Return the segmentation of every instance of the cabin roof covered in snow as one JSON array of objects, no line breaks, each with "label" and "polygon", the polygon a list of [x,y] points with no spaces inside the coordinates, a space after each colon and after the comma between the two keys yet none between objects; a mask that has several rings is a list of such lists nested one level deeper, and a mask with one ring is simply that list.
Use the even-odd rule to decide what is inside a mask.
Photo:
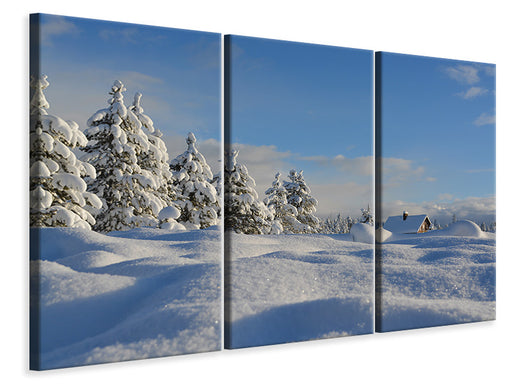
[{"label": "cabin roof covered in snow", "polygon": [[428,219],[428,215],[422,214],[420,215],[408,215],[406,219],[407,220],[403,220],[403,215],[395,216],[389,216],[384,225],[384,229],[396,233],[417,233],[426,218]]}]

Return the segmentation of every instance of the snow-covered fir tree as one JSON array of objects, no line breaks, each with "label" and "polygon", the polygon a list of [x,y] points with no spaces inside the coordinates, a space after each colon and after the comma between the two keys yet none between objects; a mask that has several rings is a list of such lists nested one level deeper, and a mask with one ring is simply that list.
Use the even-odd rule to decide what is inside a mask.
[{"label": "snow-covered fir tree", "polygon": [[49,105],[43,92],[49,85],[46,75],[39,78],[33,78],[31,82],[33,93],[31,100],[30,137],[30,225],[40,227],[54,227],[59,226],[89,228],[95,224],[95,218],[84,208],[101,208],[101,200],[94,194],[86,190],[87,185],[82,177],[94,178],[96,174],[94,167],[77,159],[72,149],[83,146],[87,144],[87,138],[78,128],[78,124],[73,121],[65,121],[60,117],[48,114]]},{"label": "snow-covered fir tree", "polygon": [[302,171],[298,172],[292,169],[289,174],[290,181],[286,181],[283,183],[286,190],[288,203],[295,207],[297,211],[296,219],[304,225],[299,232],[294,233],[317,233],[320,229],[320,221],[314,214],[316,211],[316,207],[318,204],[317,200],[310,195],[311,191],[305,182]]},{"label": "snow-covered fir tree", "polygon": [[341,213],[338,213],[335,218],[328,216],[322,224],[320,232],[330,234],[349,233],[349,229],[347,219],[342,217]]},{"label": "snow-covered fir tree", "polygon": [[265,191],[266,197],[264,201],[266,205],[270,210],[273,215],[273,220],[271,232],[273,234],[288,233],[299,233],[304,229],[304,225],[297,220],[298,211],[294,206],[288,203],[286,189],[280,179],[281,174],[278,172],[276,175],[271,187]]},{"label": "snow-covered fir tree", "polygon": [[349,233],[351,228],[354,223],[358,223],[356,222],[358,221],[350,216],[347,216],[345,220],[346,224],[346,231],[342,232],[345,233]]},{"label": "snow-covered fir tree", "polygon": [[212,183],[212,172],[204,157],[198,150],[196,146],[196,139],[193,133],[189,133],[186,140],[187,150],[183,153],[175,158],[170,164],[170,168],[173,173],[174,185],[176,192],[176,203],[181,211],[181,216],[176,220],[190,229],[202,229],[219,223],[218,213],[220,210],[220,204],[215,186]]},{"label": "snow-covered fir tree", "polygon": [[222,171],[220,171],[213,176],[212,183],[216,189],[219,206],[217,213],[219,220],[222,220],[222,210],[224,198],[223,186]]},{"label": "snow-covered fir tree", "polygon": [[374,216],[372,211],[369,205],[368,204],[367,208],[361,208],[361,217],[360,221],[361,223],[365,223],[373,226],[374,224]]},{"label": "snow-covered fir tree", "polygon": [[154,127],[152,119],[144,113],[141,103],[142,94],[138,92],[134,95],[134,100],[131,109],[140,122],[146,134],[149,145],[148,150],[140,152],[137,160],[143,174],[153,179],[154,183],[154,193],[161,201],[161,205],[165,207],[170,206],[176,206],[173,202],[176,198],[176,192],[173,183],[172,172],[169,166],[169,157],[166,145],[162,139],[162,135],[161,131]]},{"label": "snow-covered fir tree", "polygon": [[132,110],[126,107],[123,100],[123,93],[126,89],[121,81],[116,80],[112,86],[107,108],[98,110],[87,122],[88,127],[84,132],[90,142],[83,150],[85,154],[82,159],[96,167],[97,178],[88,180],[89,189],[100,197],[103,203],[102,209],[96,212],[96,225],[92,228],[101,232],[107,232],[115,230],[125,230],[140,226],[158,226],[157,214],[165,205],[159,197],[154,193],[159,187],[150,173],[142,169],[138,163],[138,159],[147,155],[151,144],[142,129],[142,124]]},{"label": "snow-covered fir tree", "polygon": [[265,204],[258,199],[258,195],[255,189],[255,181],[249,174],[246,166],[237,162],[238,150],[232,150],[227,157],[224,168],[225,196],[225,229],[234,231],[238,233],[251,234],[269,234],[272,228],[272,214]]}]

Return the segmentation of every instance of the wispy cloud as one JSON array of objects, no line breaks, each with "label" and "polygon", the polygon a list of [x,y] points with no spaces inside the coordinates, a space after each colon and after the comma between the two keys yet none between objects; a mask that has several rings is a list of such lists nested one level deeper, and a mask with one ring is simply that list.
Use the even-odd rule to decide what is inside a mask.
[{"label": "wispy cloud", "polygon": [[481,64],[480,67],[484,74],[488,76],[496,76],[496,66],[493,64]]},{"label": "wispy cloud", "polygon": [[472,123],[477,126],[492,125],[496,123],[496,117],[495,115],[491,115],[487,113],[484,112]]},{"label": "wispy cloud", "polygon": [[264,192],[271,184],[274,179],[275,173],[282,172],[282,179],[286,179],[289,170],[295,167],[289,161],[293,155],[291,152],[283,152],[278,150],[276,146],[272,145],[262,145],[260,146],[245,144],[234,143],[231,147],[240,151],[237,160],[246,166],[250,175],[255,179],[258,193],[260,197],[264,197]]},{"label": "wispy cloud", "polygon": [[48,46],[53,46],[53,38],[65,34],[78,33],[78,29],[76,25],[62,17],[58,16],[51,16],[48,22],[42,23],[40,31],[41,44]]},{"label": "wispy cloud", "polygon": [[489,90],[484,88],[478,87],[472,87],[467,90],[468,91],[462,92],[456,94],[464,99],[471,99],[475,98],[479,96],[483,96],[489,92]]},{"label": "wispy cloud", "polygon": [[412,160],[405,159],[399,158],[382,158],[382,167],[384,179],[384,183],[388,186],[397,186],[407,181],[413,180],[417,180],[424,175],[425,169],[423,166],[416,166]]},{"label": "wispy cloud", "polygon": [[139,33],[137,29],[132,27],[126,27],[128,28],[114,29],[103,29],[98,32],[99,37],[107,41],[114,40],[123,42],[136,43],[139,41]]},{"label": "wispy cloud", "polygon": [[480,79],[478,75],[479,70],[477,67],[470,65],[458,65],[454,67],[448,67],[444,68],[444,72],[451,78],[462,84],[473,84],[478,83]]},{"label": "wispy cloud", "polygon": [[340,154],[334,157],[320,156],[312,156],[299,158],[302,160],[311,161],[323,166],[333,166],[344,172],[359,175],[369,176],[373,174],[373,166],[374,158],[371,156],[367,156],[352,158],[348,158]]},{"label": "wispy cloud", "polygon": [[455,197],[451,194],[449,193],[441,193],[443,194],[439,194],[437,198],[439,199],[437,200],[451,200]]}]

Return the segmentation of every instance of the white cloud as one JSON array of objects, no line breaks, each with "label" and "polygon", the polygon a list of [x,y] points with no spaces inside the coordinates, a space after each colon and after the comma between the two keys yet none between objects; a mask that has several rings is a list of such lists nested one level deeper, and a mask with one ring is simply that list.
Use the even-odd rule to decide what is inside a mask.
[{"label": "white cloud", "polygon": [[417,166],[410,160],[399,158],[382,158],[382,166],[383,180],[386,186],[398,186],[403,183],[413,180],[419,180],[426,170],[423,166]]},{"label": "white cloud", "polygon": [[496,117],[495,115],[491,115],[484,112],[473,122],[473,124],[478,126],[491,125],[496,123]]},{"label": "white cloud", "polygon": [[468,91],[457,93],[457,95],[465,99],[471,99],[475,98],[479,96],[483,96],[489,92],[488,90],[480,87],[472,87],[467,90]]},{"label": "white cloud", "polygon": [[292,157],[292,152],[282,152],[278,151],[276,146],[272,145],[266,145],[258,146],[246,144],[242,144],[234,143],[231,148],[239,150],[238,161],[246,166],[251,177],[255,178],[256,184],[256,189],[260,198],[263,198],[265,190],[269,188],[277,171],[282,173],[281,179],[285,180],[290,169],[295,168],[287,161]]},{"label": "white cloud", "polygon": [[312,192],[312,196],[316,198],[319,202],[316,215],[320,217],[325,217],[331,214],[336,214],[341,212],[343,216],[348,216],[359,217],[361,213],[360,209],[366,207],[369,203],[371,207],[373,203],[373,192],[371,183],[363,184],[352,182],[341,184],[337,184],[309,185]]},{"label": "white cloud", "polygon": [[481,64],[481,68],[486,75],[489,76],[496,76],[496,66],[492,64]]},{"label": "white cloud", "polygon": [[58,16],[52,16],[48,22],[42,24],[40,30],[40,37],[42,45],[51,46],[52,44],[52,39],[53,37],[65,34],[76,33],[78,32],[78,28],[71,22],[62,17]]},{"label": "white cloud", "polygon": [[480,79],[478,75],[478,68],[474,66],[468,65],[458,65],[454,67],[448,67],[444,69],[445,73],[451,78],[463,84],[472,84],[477,83]]},{"label": "white cloud", "polygon": [[[436,219],[443,224],[451,222],[454,213],[458,219],[468,219],[474,221],[478,224],[483,221],[488,222],[495,221],[496,209],[496,199],[494,195],[489,197],[470,197],[463,199],[455,199],[451,201],[439,202],[441,201],[427,201],[419,203],[407,202],[398,200],[384,203],[382,211],[384,221],[388,216],[397,215],[406,210],[412,215],[417,214],[426,214],[432,219]],[[439,200],[442,200],[443,195],[439,195]],[[446,194],[448,197],[452,195]]]},{"label": "white cloud", "polygon": [[441,193],[443,194],[439,194],[437,198],[439,199],[437,200],[452,200],[454,196],[452,194],[448,193]]},{"label": "white cloud", "polygon": [[[353,181],[336,183],[328,180],[325,184],[311,181],[313,175],[305,173],[304,175],[306,182],[310,188],[312,196],[318,200],[317,215],[321,217],[341,212],[345,215],[360,216],[360,209],[372,203],[373,193],[371,179],[367,176],[368,183],[357,183]],[[238,161],[246,166],[250,175],[256,180],[256,189],[261,200],[265,197],[264,193],[270,186],[277,172],[281,172],[281,180],[288,180],[288,171],[293,168],[300,169],[293,162],[295,158],[295,153],[278,151],[276,145],[258,146],[243,144],[233,144],[233,148],[239,150]],[[323,156],[306,157],[297,158],[301,160],[309,160],[319,164],[337,162],[342,163],[346,160],[352,161],[357,159],[331,159]],[[354,162],[356,168],[363,169],[368,165],[372,165],[371,156],[366,159],[361,159]]]}]

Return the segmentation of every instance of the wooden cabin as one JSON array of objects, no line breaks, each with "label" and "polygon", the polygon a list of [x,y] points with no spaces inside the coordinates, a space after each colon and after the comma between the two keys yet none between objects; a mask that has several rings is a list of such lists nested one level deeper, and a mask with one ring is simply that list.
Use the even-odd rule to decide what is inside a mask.
[{"label": "wooden cabin", "polygon": [[431,229],[432,224],[430,220],[426,214],[416,215],[410,215],[405,210],[402,215],[388,217],[388,218],[384,224],[384,229],[394,233],[410,234],[415,233],[423,233]]}]

